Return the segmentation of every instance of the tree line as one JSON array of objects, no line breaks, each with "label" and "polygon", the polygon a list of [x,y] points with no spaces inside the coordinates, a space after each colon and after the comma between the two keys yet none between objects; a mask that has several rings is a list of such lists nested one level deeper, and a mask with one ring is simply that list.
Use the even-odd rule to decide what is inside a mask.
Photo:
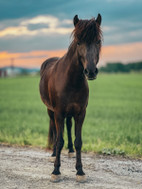
[{"label": "tree line", "polygon": [[138,72],[142,71],[142,62],[138,62],[125,64],[119,62],[117,63],[107,63],[106,66],[100,68],[99,71],[104,72],[109,72],[107,73],[116,72],[114,73],[119,72],[129,72],[134,71]]}]

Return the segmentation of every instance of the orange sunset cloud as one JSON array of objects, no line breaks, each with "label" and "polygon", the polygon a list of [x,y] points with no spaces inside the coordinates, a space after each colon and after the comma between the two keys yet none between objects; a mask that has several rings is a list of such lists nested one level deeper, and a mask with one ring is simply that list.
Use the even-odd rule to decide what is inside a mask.
[{"label": "orange sunset cloud", "polygon": [[104,64],[108,62],[121,62],[126,63],[138,61],[142,61],[142,42],[137,42],[139,43],[122,44],[121,45],[107,46],[103,47],[102,51],[101,55],[102,53],[101,60],[102,64]]},{"label": "orange sunset cloud", "polygon": [[13,66],[32,67],[40,67],[40,66],[44,60],[50,57],[57,56],[55,57],[60,57],[64,55],[66,51],[67,50],[55,50],[53,51],[34,51],[23,53],[10,53],[3,51],[5,52],[0,52],[0,67],[4,66],[8,66],[12,64],[11,63],[15,65]]},{"label": "orange sunset cloud", "polygon": [[[44,51],[35,51],[20,53],[11,53],[4,51],[5,52],[0,52],[0,67],[7,66],[11,65],[12,63],[14,66],[27,67],[40,67],[40,66],[44,60],[50,57],[59,57],[63,56],[66,52],[68,50],[46,50]],[[125,44],[121,45],[107,46],[102,47],[101,55],[100,60],[100,67],[108,62],[118,62],[118,61],[126,63],[129,62],[137,61],[141,61],[142,59],[142,42],[140,42],[138,43]]]}]

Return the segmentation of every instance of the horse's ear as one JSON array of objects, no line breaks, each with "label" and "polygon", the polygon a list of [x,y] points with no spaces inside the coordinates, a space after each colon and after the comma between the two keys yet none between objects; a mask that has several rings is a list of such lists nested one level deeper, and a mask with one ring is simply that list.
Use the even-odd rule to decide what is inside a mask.
[{"label": "horse's ear", "polygon": [[100,26],[101,24],[102,18],[100,14],[98,14],[96,21]]},{"label": "horse's ear", "polygon": [[79,21],[78,15],[75,15],[73,19],[74,26],[76,26],[76,25]]}]

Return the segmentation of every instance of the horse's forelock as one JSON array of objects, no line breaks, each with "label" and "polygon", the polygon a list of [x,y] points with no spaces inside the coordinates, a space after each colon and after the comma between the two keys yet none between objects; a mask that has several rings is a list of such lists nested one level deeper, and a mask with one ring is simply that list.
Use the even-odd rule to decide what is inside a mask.
[{"label": "horse's forelock", "polygon": [[73,35],[76,40],[80,42],[84,42],[89,44],[93,42],[94,41],[100,40],[102,36],[101,28],[100,27],[98,23],[96,23],[95,18],[90,19],[92,20],[79,20],[79,22],[77,23],[75,28],[73,32]]}]

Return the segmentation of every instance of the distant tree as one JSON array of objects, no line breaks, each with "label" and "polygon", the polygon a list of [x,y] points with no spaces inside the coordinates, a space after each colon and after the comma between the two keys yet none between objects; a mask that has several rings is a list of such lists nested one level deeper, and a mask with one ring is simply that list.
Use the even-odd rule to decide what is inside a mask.
[{"label": "distant tree", "polygon": [[129,69],[131,71],[141,71],[142,69],[142,62],[138,62],[136,63],[130,63],[126,65],[127,69]]},{"label": "distant tree", "polygon": [[137,71],[141,71],[142,69],[142,62],[131,63],[127,64],[119,63],[119,62],[117,63],[106,63],[108,64],[104,67],[102,67],[101,66],[100,71],[105,72],[111,73],[112,72],[116,72],[114,73],[120,72],[124,72]]},{"label": "distant tree", "polygon": [[21,74],[24,75],[28,75],[28,70],[23,68],[21,71]]}]

